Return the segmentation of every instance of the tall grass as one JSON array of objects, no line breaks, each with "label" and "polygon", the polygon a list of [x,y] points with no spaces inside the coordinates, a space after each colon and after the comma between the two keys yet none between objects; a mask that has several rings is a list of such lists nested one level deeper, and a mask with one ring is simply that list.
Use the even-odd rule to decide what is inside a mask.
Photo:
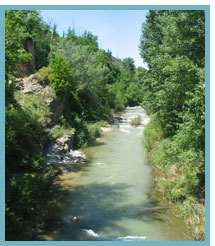
[{"label": "tall grass", "polygon": [[181,145],[181,139],[179,139],[182,135],[176,135],[171,138],[164,138],[163,136],[162,129],[157,118],[153,116],[150,123],[146,127],[144,131],[144,142],[150,162],[154,171],[154,190],[158,197],[163,200],[172,205],[173,209],[175,209],[177,215],[183,219],[190,230],[191,230],[194,240],[204,240],[205,228],[205,219],[204,196],[204,182],[203,178],[204,162],[204,157],[203,152]]}]

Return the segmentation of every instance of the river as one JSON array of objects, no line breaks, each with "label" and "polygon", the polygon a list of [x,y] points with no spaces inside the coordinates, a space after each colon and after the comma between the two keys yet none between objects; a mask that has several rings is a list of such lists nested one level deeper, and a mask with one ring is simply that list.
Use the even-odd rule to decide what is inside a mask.
[{"label": "river", "polygon": [[[192,239],[182,222],[173,215],[163,206],[154,200],[150,194],[152,187],[152,170],[147,160],[143,142],[143,128],[149,122],[149,118],[141,107],[126,108],[119,125],[115,126],[113,131],[104,134],[86,151],[91,155],[91,159],[89,163],[78,166],[71,175],[65,174],[64,183],[70,186],[70,194],[66,206],[62,213],[62,217],[64,222],[59,228],[46,237],[46,240],[53,240],[68,241],[73,240],[78,241],[82,240],[87,241],[171,241],[187,241]],[[142,116],[142,125],[138,127],[131,126],[130,121],[138,115]],[[74,216],[78,218],[78,222],[73,220]]]}]

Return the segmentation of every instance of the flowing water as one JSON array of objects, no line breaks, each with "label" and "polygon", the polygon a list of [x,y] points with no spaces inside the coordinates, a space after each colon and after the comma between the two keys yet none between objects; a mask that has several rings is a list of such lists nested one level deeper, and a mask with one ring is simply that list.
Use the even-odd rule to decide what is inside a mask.
[{"label": "flowing water", "polygon": [[[118,127],[111,132],[106,133],[87,150],[92,156],[90,163],[82,165],[75,170],[76,175],[71,175],[71,181],[68,173],[67,184],[71,184],[71,194],[67,205],[62,214],[64,223],[52,236],[52,240],[60,240],[64,241],[73,240],[77,241],[81,240],[88,241],[86,240],[97,241],[101,240],[110,241],[114,240],[121,241],[166,241],[171,240],[175,241],[192,240],[191,236],[186,230],[182,223],[172,215],[163,207],[151,198],[150,193],[152,186],[152,171],[150,166],[147,161],[143,143],[143,129],[145,125],[149,120],[143,109],[139,107],[127,108]],[[131,119],[138,115],[142,116],[142,125],[138,127],[130,126]],[[74,217],[79,218],[74,222]]]}]

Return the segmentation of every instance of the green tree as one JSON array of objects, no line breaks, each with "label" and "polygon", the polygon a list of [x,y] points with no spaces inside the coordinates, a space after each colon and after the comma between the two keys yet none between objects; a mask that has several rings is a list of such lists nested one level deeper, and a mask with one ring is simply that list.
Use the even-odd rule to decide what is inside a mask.
[{"label": "green tree", "polygon": [[[14,91],[18,89],[19,81],[14,79],[19,65],[25,64],[29,64],[32,57],[25,45],[29,37],[35,40],[41,40],[41,27],[42,23],[38,13],[35,11],[18,11],[10,10],[5,12],[5,77],[6,81],[5,102],[5,129],[6,133],[5,146],[5,154],[6,162],[5,169],[6,181],[5,185],[6,189],[5,204],[6,212],[5,216],[6,220],[6,240],[35,240],[38,226],[43,226],[48,223],[52,223],[60,218],[58,216],[61,199],[63,194],[60,187],[53,182],[61,171],[53,166],[45,167],[44,160],[41,154],[44,146],[46,133],[38,121],[37,115],[19,104],[14,97]],[[43,55],[40,59],[43,60]]]},{"label": "green tree", "polygon": [[22,44],[29,34],[25,32],[24,22],[22,16],[22,12],[10,10],[6,10],[8,11],[5,11],[5,69],[6,81],[8,81],[9,80],[11,75],[15,75],[15,68],[20,64],[26,63],[30,60],[30,56],[27,52],[22,45]]},{"label": "green tree", "polygon": [[71,69],[70,68],[68,64],[63,58],[58,56],[54,56],[51,60],[50,64],[51,70],[49,75],[48,76],[49,82],[50,80],[51,85],[56,91],[60,96],[64,96],[70,92],[70,91],[75,90],[75,84]]},{"label": "green tree", "polygon": [[146,127],[144,133],[145,145],[149,153],[150,162],[154,165],[155,172],[160,174],[156,176],[155,185],[155,189],[162,193],[165,199],[174,203],[180,211],[180,215],[191,229],[196,240],[204,240],[204,207],[205,185],[205,166],[204,161],[205,147],[205,76],[204,72],[205,60],[205,35],[204,31],[205,27],[205,15],[204,11],[198,10],[186,11],[166,10],[164,11],[150,11],[143,26],[140,46],[142,59],[148,63],[149,70],[146,73],[146,77],[142,79],[143,105],[152,116],[151,122]]},{"label": "green tree", "polygon": [[[150,11],[147,17],[147,21],[143,26],[143,32],[140,45],[141,51],[141,55],[146,63],[147,62],[149,66],[149,79],[146,80],[146,86],[150,89],[144,97],[145,99],[149,99],[146,103],[151,112],[158,114],[162,124],[165,136],[173,136],[182,120],[180,115],[186,108],[185,102],[187,99],[187,92],[194,91],[195,85],[199,83],[198,67],[204,67],[204,11],[173,11]],[[150,101],[149,97],[153,97],[153,101]]]}]

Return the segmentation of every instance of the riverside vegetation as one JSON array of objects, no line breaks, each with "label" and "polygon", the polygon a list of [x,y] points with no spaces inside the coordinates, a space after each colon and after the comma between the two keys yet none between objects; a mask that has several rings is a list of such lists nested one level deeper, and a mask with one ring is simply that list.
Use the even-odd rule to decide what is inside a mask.
[{"label": "riverside vegetation", "polygon": [[145,61],[149,64],[149,69],[145,78],[143,88],[143,100],[142,104],[148,113],[152,114],[151,121],[146,127],[144,132],[145,142],[145,146],[148,151],[150,161],[155,171],[155,189],[168,201],[175,204],[179,211],[178,215],[182,216],[192,231],[193,235],[196,240],[204,240],[205,224],[205,214],[204,210],[205,192],[205,79],[205,48],[204,44],[205,36],[205,20],[204,11],[149,11],[146,22],[143,26],[143,33],[141,37],[141,55]]},{"label": "riverside vegetation", "polygon": [[[111,122],[113,113],[124,110],[126,106],[142,105],[151,116],[151,121],[146,127],[144,134],[144,140],[150,161],[154,169],[154,188],[157,196],[171,203],[174,208],[178,210],[188,226],[192,231],[195,240],[204,240],[204,196],[205,192],[204,177],[205,130],[204,77],[205,58],[204,53],[204,11],[149,11],[146,22],[143,26],[140,47],[142,58],[148,63],[149,69],[136,68],[132,58],[118,59],[112,56],[111,51],[106,51],[99,48],[96,36],[86,31],[80,36],[76,35],[75,30],[69,29],[60,37],[56,30],[56,25],[50,26],[43,21],[38,11],[10,11],[5,12],[5,45],[6,133],[6,240],[36,240],[38,228],[43,228],[59,221],[59,211],[62,206],[66,190],[55,182],[58,175],[63,171],[59,168],[51,165],[46,165],[43,157],[49,143],[58,137],[73,132],[75,149],[82,147],[101,134],[101,127]],[[32,81],[36,79],[44,90],[43,94],[39,93],[23,94],[20,88],[22,87],[21,78],[33,74]],[[52,115],[48,101],[56,99],[61,108],[59,118]],[[136,119],[132,124],[137,126],[140,119]]]}]

